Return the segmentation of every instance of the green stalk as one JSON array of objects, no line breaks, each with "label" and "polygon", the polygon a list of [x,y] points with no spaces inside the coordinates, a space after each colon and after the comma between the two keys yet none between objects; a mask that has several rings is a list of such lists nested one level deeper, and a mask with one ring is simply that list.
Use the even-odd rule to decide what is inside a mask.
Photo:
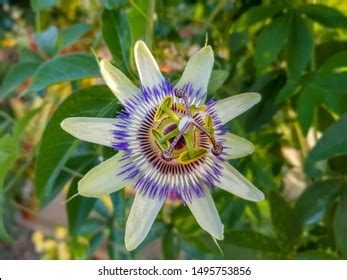
[{"label": "green stalk", "polygon": [[148,1],[147,14],[147,24],[145,34],[145,41],[149,48],[152,48],[153,35],[154,17],[155,9],[155,5],[156,1],[154,0],[150,0]]},{"label": "green stalk", "polygon": [[37,32],[41,32],[41,16],[40,11],[35,11],[35,24],[36,30]]},{"label": "green stalk", "polygon": [[[316,142],[318,139],[318,111],[316,107],[314,110],[313,122],[314,132],[314,138]],[[316,58],[314,42],[313,45],[311,56],[310,68],[311,72],[317,71],[316,70]],[[314,21],[310,21],[310,28],[312,33],[313,39],[314,37],[314,28],[315,24]],[[311,4],[317,4],[317,1],[315,0],[310,0]]]}]

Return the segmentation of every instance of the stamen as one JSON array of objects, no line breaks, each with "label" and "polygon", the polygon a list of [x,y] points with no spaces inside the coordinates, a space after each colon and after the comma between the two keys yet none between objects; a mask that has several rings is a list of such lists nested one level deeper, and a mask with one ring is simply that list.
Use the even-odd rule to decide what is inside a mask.
[{"label": "stamen", "polygon": [[167,96],[162,102],[158,108],[154,118],[156,121],[160,121],[164,116],[166,113],[176,124],[179,122],[179,118],[171,108],[173,104],[173,99],[171,96]]}]

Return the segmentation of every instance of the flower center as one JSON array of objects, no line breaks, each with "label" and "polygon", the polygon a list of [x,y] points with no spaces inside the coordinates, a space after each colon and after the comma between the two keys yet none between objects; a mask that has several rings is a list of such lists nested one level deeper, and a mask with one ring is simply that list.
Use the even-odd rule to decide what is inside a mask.
[{"label": "flower center", "polygon": [[[187,164],[196,161],[203,157],[208,153],[208,149],[200,145],[202,135],[206,135],[209,141],[212,146],[211,150],[213,154],[217,156],[221,154],[223,150],[223,146],[217,143],[214,133],[214,128],[211,116],[206,114],[206,106],[197,107],[193,105],[189,107],[189,102],[184,90],[180,89],[175,89],[175,96],[183,100],[183,105],[174,102],[173,96],[166,96],[157,109],[154,118],[154,127],[151,131],[152,136],[161,151],[161,157],[164,161],[169,162],[175,159],[182,164]],[[198,121],[199,117],[199,112],[205,112],[206,117],[205,118],[204,124]]]}]

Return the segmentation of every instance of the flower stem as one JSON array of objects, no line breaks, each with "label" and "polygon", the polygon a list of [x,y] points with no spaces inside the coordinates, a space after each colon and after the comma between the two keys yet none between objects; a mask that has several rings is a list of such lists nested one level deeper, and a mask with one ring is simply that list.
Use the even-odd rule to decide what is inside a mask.
[{"label": "flower stem", "polygon": [[147,24],[145,34],[145,41],[146,43],[149,47],[150,48],[152,47],[153,33],[154,20],[155,6],[156,1],[154,0],[150,0],[148,1],[147,12]]},{"label": "flower stem", "polygon": [[[314,114],[313,118],[313,122],[314,132],[313,133],[315,141],[319,140],[318,139],[318,110],[317,105],[315,109],[314,107],[314,111],[313,114]],[[311,56],[310,68],[311,72],[317,71],[316,70],[316,57],[315,48],[314,44],[313,44]],[[312,34],[313,38],[315,37],[314,34],[314,29],[315,25],[314,21],[310,21],[310,27]],[[317,4],[317,2],[318,1],[314,0],[309,1],[313,4]]]},{"label": "flower stem", "polygon": [[41,32],[41,15],[39,10],[35,12],[35,24],[36,32]]}]

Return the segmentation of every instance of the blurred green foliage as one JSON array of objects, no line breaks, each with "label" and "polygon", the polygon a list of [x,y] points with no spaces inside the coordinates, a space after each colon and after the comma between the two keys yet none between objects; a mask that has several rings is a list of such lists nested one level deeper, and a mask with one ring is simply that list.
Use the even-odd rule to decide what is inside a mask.
[{"label": "blurred green foliage", "polygon": [[[29,180],[34,186],[36,199],[41,208],[49,204],[68,185],[67,198],[76,193],[77,181],[92,167],[113,154],[113,150],[81,142],[62,131],[59,125],[64,118],[72,116],[113,116],[120,107],[107,87],[98,85],[88,78],[101,76],[91,48],[100,56],[111,55],[114,64],[138,84],[131,48],[136,40],[143,39],[152,49],[162,69],[173,82],[177,79],[194,47],[204,45],[206,38],[215,51],[216,61],[208,89],[209,96],[219,99],[241,92],[256,91],[262,95],[262,102],[229,125],[230,131],[250,139],[257,146],[254,155],[231,162],[266,194],[266,201],[257,204],[245,201],[217,189],[213,196],[225,227],[225,240],[219,243],[224,256],[210,237],[200,229],[186,207],[169,204],[161,211],[148,237],[138,249],[130,253],[124,249],[124,227],[132,196],[122,191],[111,195],[112,207],[111,212],[100,200],[78,197],[66,204],[70,237],[69,247],[75,258],[91,258],[100,245],[106,247],[109,258],[120,259],[141,258],[144,248],[155,239],[161,240],[161,257],[167,259],[186,258],[211,259],[347,259],[347,59],[347,2],[339,0],[319,1],[234,0],[168,0],[100,0],[32,0],[28,1],[3,1],[0,22],[0,39],[2,43],[0,70],[0,196],[0,240],[7,243],[16,238],[15,213],[21,212],[17,207],[23,200],[23,184]],[[40,211],[29,197],[29,211]],[[82,246],[78,240],[79,236],[87,239],[90,245]]]}]

